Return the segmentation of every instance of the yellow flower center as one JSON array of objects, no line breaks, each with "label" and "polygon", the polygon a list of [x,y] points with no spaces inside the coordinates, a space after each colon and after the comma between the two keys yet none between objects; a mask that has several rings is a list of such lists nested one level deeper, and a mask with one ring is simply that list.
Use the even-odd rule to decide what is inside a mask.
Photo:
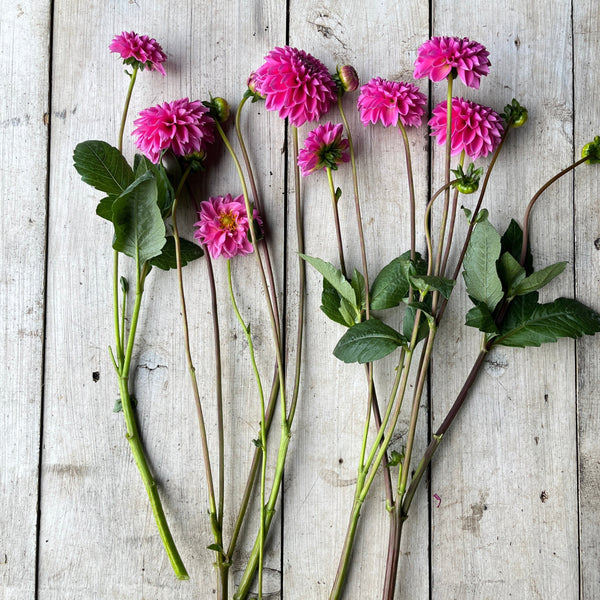
[{"label": "yellow flower center", "polygon": [[231,212],[227,212],[220,215],[219,219],[220,223],[220,227],[222,230],[226,230],[233,233],[237,228],[237,222],[236,217],[231,214]]}]

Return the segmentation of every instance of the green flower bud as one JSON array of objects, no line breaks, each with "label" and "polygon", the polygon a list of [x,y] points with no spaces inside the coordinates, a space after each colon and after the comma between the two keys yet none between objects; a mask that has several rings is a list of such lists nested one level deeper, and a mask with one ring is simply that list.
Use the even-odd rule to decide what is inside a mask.
[{"label": "green flower bud", "polygon": [[593,141],[588,143],[583,147],[582,152],[582,158],[588,157],[588,160],[585,160],[586,164],[596,164],[600,163],[600,137],[596,136]]},{"label": "green flower bud", "polygon": [[528,112],[526,108],[520,105],[516,99],[513,99],[511,103],[505,107],[504,112],[501,116],[503,117],[509,127],[519,128],[526,123],[528,118]]},{"label": "green flower bud", "polygon": [[465,173],[460,165],[459,165],[457,169],[452,171],[458,180],[452,184],[454,188],[464,195],[476,192],[478,189],[481,176],[483,172],[483,168],[474,169],[474,163],[470,163]]}]

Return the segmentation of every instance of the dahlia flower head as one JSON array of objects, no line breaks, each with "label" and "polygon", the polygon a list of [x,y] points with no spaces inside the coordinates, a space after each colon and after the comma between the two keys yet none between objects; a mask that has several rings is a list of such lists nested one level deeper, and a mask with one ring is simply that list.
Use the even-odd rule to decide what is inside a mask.
[{"label": "dahlia flower head", "polygon": [[177,156],[184,156],[197,152],[203,152],[207,144],[214,142],[214,119],[208,114],[210,110],[199,101],[191,101],[187,98],[171,101],[141,111],[139,117],[134,122],[136,128],[131,135],[137,136],[135,143],[145,156],[155,164],[159,162],[162,151],[170,149]]},{"label": "dahlia flower head", "polygon": [[428,76],[433,82],[438,82],[448,77],[453,71],[461,80],[467,86],[478,89],[480,84],[480,78],[489,74],[490,62],[488,58],[489,53],[483,45],[467,38],[451,37],[433,37],[420,46],[415,64],[414,77],[418,79]]},{"label": "dahlia flower head", "polygon": [[323,63],[304,51],[288,46],[274,48],[265,58],[265,62],[255,71],[253,83],[256,93],[265,98],[265,107],[271,111],[278,111],[281,118],[288,118],[294,126],[299,127],[309,121],[315,121],[328,111],[337,98],[337,86]]},{"label": "dahlia flower head", "polygon": [[417,126],[421,125],[427,98],[415,85],[404,82],[397,82],[384,79],[376,76],[360,88],[360,93],[357,103],[362,123],[366,126],[370,123],[375,124],[380,121],[385,127],[396,126],[399,120],[403,126]]},{"label": "dahlia flower head", "polygon": [[109,46],[110,51],[119,54],[126,64],[143,69],[156,70],[164,76],[166,75],[164,68],[161,63],[165,62],[167,58],[161,47],[155,39],[152,39],[145,35],[139,35],[133,32],[123,32],[115,37]]},{"label": "dahlia flower head", "polygon": [[349,143],[346,138],[342,138],[343,126],[341,123],[334,125],[331,121],[319,126],[309,133],[304,143],[303,147],[298,154],[298,164],[304,177],[318,170],[329,168],[336,171],[338,164],[350,162]]},{"label": "dahlia flower head", "polygon": [[[504,130],[500,116],[492,109],[459,97],[452,97],[451,129],[451,155],[457,155],[464,150],[466,155],[475,160],[482,156],[486,156],[497,148]],[[437,143],[441,145],[446,143],[447,103],[444,101],[436,106],[432,112],[432,117],[429,122],[432,129],[431,135],[437,137]]]},{"label": "dahlia flower head", "polygon": [[[207,248],[212,258],[224,257],[229,259],[239,255],[247,255],[253,251],[253,247],[249,237],[249,225],[243,194],[233,198],[229,193],[225,196],[211,197],[206,201],[201,202],[198,213],[199,219],[194,225],[196,229],[194,236],[199,242]],[[262,220],[254,208],[253,215],[254,222],[262,228]]]}]

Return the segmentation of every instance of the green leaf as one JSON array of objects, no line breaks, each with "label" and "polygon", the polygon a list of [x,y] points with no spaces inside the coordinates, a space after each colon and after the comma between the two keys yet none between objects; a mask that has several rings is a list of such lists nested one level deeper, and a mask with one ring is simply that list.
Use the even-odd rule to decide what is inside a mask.
[{"label": "green leaf", "polygon": [[169,216],[171,211],[175,196],[175,192],[164,167],[162,163],[154,164],[146,157],[137,153],[134,160],[134,170],[136,178],[149,171],[154,175],[157,183],[157,191],[158,193],[157,202],[161,210],[163,217]]},{"label": "green leaf", "polygon": [[333,352],[336,357],[344,362],[349,363],[357,362],[362,363],[372,362],[386,356],[400,346],[407,346],[407,338],[374,317],[369,320],[362,322],[350,328],[340,339]]},{"label": "green leaf", "polygon": [[396,466],[401,463],[404,459],[405,455],[404,450],[401,454],[396,450],[392,450],[388,463],[389,466]]},{"label": "green leaf", "polygon": [[152,173],[148,172],[136,180],[113,204],[113,221],[115,229],[115,238],[113,244],[113,248],[139,261],[140,264],[160,254],[165,242],[165,227],[161,213],[157,203],[157,185]]},{"label": "green leaf", "polygon": [[448,299],[453,289],[455,282],[454,280],[449,279],[438,276],[428,276],[424,275],[422,276],[410,276],[409,279],[412,285],[421,292],[426,293],[432,290],[437,291],[442,294],[444,298]]},{"label": "green leaf", "polygon": [[353,289],[358,300],[358,306],[362,311],[366,306],[365,280],[363,275],[355,269],[353,271],[351,282],[350,282]]},{"label": "green leaf", "polygon": [[333,265],[315,257],[311,257],[300,253],[299,256],[314,267],[332,286],[339,294],[349,302],[351,306],[358,308],[357,303],[356,295],[352,286],[344,277],[340,270],[336,269]]},{"label": "green leaf", "polygon": [[[510,223],[507,229],[501,239],[502,252],[509,252],[516,261],[520,263],[522,248],[523,236],[521,228],[517,222],[513,219]],[[533,272],[533,258],[528,244],[526,252],[526,258],[523,266],[528,276]]]},{"label": "green leaf", "polygon": [[545,286],[553,279],[563,272],[567,264],[566,262],[560,262],[555,264],[534,272],[516,285],[513,295],[524,295],[537,290]]},{"label": "green leaf", "polygon": [[426,263],[422,258],[419,253],[415,253],[415,260],[411,263],[409,250],[400,256],[392,260],[388,265],[384,266],[375,279],[371,288],[370,301],[372,310],[381,310],[398,306],[408,294],[410,285],[409,282],[409,275],[424,275],[428,269]]},{"label": "green leaf", "polygon": [[355,324],[355,320],[347,310],[348,304],[339,294],[331,284],[325,279],[323,279],[323,289],[321,297],[321,309],[327,317],[335,322],[345,326],[350,327]]},{"label": "green leaf", "polygon": [[[488,219],[489,215],[488,209],[483,209],[479,210],[475,218],[475,223],[479,223]],[[471,224],[472,220],[472,211],[463,206],[461,207],[464,212],[466,217],[469,224]]]},{"label": "green leaf", "polygon": [[[415,305],[424,304],[424,308],[428,310],[421,310],[424,312],[426,317],[432,313],[432,295],[425,296],[424,303],[412,303],[407,306],[403,321],[403,334],[407,340],[411,340],[414,326],[417,309]],[[428,337],[430,330],[428,320],[429,319],[421,317],[419,323],[415,345],[416,344]]]},{"label": "green leaf", "polygon": [[336,202],[340,199],[342,195],[342,191],[341,188],[337,187],[335,191],[335,194],[334,194]]},{"label": "green leaf", "polygon": [[478,303],[478,304],[467,312],[465,324],[468,326],[476,328],[483,332],[488,333],[497,334],[498,330],[491,312],[485,303]]},{"label": "green leaf", "polygon": [[110,196],[117,197],[134,181],[133,171],[119,150],[105,142],[94,140],[88,140],[77,145],[73,156],[75,168],[84,182]]},{"label": "green leaf", "polygon": [[101,199],[96,208],[96,214],[102,218],[112,222],[112,209],[116,196],[108,196],[102,199]]},{"label": "green leaf", "polygon": [[414,302],[407,303],[407,306],[416,310],[421,310],[425,315],[432,316],[431,313],[432,311],[431,302],[428,303],[424,302],[412,301]]},{"label": "green leaf", "polygon": [[507,251],[502,254],[502,255],[498,264],[498,273],[509,298],[511,298],[515,296],[514,288],[527,276],[524,268],[520,266],[519,262]]},{"label": "green leaf", "polygon": [[222,546],[220,544],[214,543],[207,546],[207,549],[211,550],[224,554],[224,550]]},{"label": "green leaf", "polygon": [[515,347],[539,346],[543,343],[556,342],[558,338],[565,337],[576,338],[586,334],[593,334],[600,331],[600,316],[596,312],[573,299],[559,298],[549,304],[537,304],[537,291],[523,296],[519,296],[512,301],[507,312],[500,334],[494,344]]},{"label": "green leaf", "polygon": [[[177,267],[174,236],[167,236],[165,245],[164,245],[160,254],[151,258],[149,261],[150,264],[160,269],[165,270],[176,269]],[[181,263],[182,267],[204,255],[202,248],[197,244],[187,240],[180,238]]]},{"label": "green leaf", "polygon": [[500,236],[488,221],[482,221],[475,226],[463,261],[463,275],[469,296],[476,301],[484,302],[492,312],[503,297],[503,291],[502,284],[496,270],[496,262],[500,256],[501,246]]}]

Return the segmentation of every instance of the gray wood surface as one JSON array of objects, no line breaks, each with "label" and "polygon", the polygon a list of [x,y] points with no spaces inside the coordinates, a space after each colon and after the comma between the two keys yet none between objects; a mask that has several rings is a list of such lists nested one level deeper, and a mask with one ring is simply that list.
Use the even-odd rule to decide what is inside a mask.
[{"label": "gray wood surface", "polygon": [[[81,182],[71,163],[74,146],[87,138],[115,143],[127,82],[121,62],[107,51],[113,35],[132,30],[157,38],[168,55],[167,76],[140,72],[127,127],[142,108],[180,97],[224,96],[236,107],[249,74],[272,47],[288,43],[312,53],[333,70],[337,64],[353,63],[364,82],[374,76],[410,80],[417,47],[431,34],[469,36],[488,47],[493,68],[477,92],[456,83],[455,92],[500,110],[515,96],[529,109],[529,124],[511,133],[486,197],[492,223],[501,229],[522,216],[529,198],[550,176],[569,164],[600,129],[598,8],[595,0],[547,2],[436,0],[426,3],[271,0],[215,3],[195,0],[108,2],[1,0],[0,53],[2,59],[0,216],[3,224],[0,251],[0,600],[216,598],[206,491],[193,398],[185,367],[176,279],[172,273],[153,272],[148,280],[133,370],[140,428],[173,533],[192,580],[176,581],[164,552],[126,439],[122,415],[111,412],[119,390],[106,347],[112,343],[111,229],[93,213],[100,195]],[[600,475],[598,338],[492,353],[462,413],[440,447],[430,476],[417,495],[404,531],[398,600],[486,600],[491,598],[593,600],[600,597]],[[343,330],[319,312],[321,283],[309,269],[305,349],[301,391],[280,501],[270,537],[265,598],[325,600],[332,584],[352,502],[367,391],[363,369],[339,363],[330,353]],[[567,271],[544,292],[544,297],[571,296],[600,311],[600,222],[597,193],[600,169],[585,165],[550,189],[533,212],[532,237],[536,267],[567,260]],[[293,368],[297,296],[291,141],[280,119],[257,103],[246,107],[243,122],[269,224],[280,299],[286,297],[289,370]],[[352,95],[344,99],[357,148],[370,271],[374,273],[409,246],[404,157],[398,132],[360,125]],[[228,303],[225,264],[216,260],[224,354],[227,467],[225,532],[231,529],[257,435],[259,415],[246,343]],[[479,336],[462,325],[468,301],[460,283],[439,334],[427,394],[423,401],[416,458],[425,445],[428,430],[438,427],[478,352]],[[388,528],[383,485],[378,480],[363,510],[346,599],[380,598]],[[194,353],[202,384],[211,448],[216,449],[212,331],[206,265],[200,261],[184,270]],[[301,180],[308,254],[337,262],[327,178],[319,172]],[[253,262],[234,263],[234,281],[242,314],[251,323],[264,382],[270,382],[273,365],[271,340]],[[429,191],[438,187],[442,156],[423,128],[409,132],[416,173],[419,224]],[[348,266],[360,268],[349,168],[333,174],[343,193],[340,204]],[[197,179],[197,197],[241,193],[234,167],[223,149],[218,165]],[[237,584],[257,527],[255,516],[243,533],[230,580]],[[383,399],[395,364],[390,358],[377,369],[376,383]],[[183,234],[191,237],[194,214],[191,197],[182,212]],[[401,449],[408,425],[404,414],[394,444]],[[135,145],[126,134],[124,154],[132,158]],[[443,99],[442,85],[432,87],[432,102]]]}]

